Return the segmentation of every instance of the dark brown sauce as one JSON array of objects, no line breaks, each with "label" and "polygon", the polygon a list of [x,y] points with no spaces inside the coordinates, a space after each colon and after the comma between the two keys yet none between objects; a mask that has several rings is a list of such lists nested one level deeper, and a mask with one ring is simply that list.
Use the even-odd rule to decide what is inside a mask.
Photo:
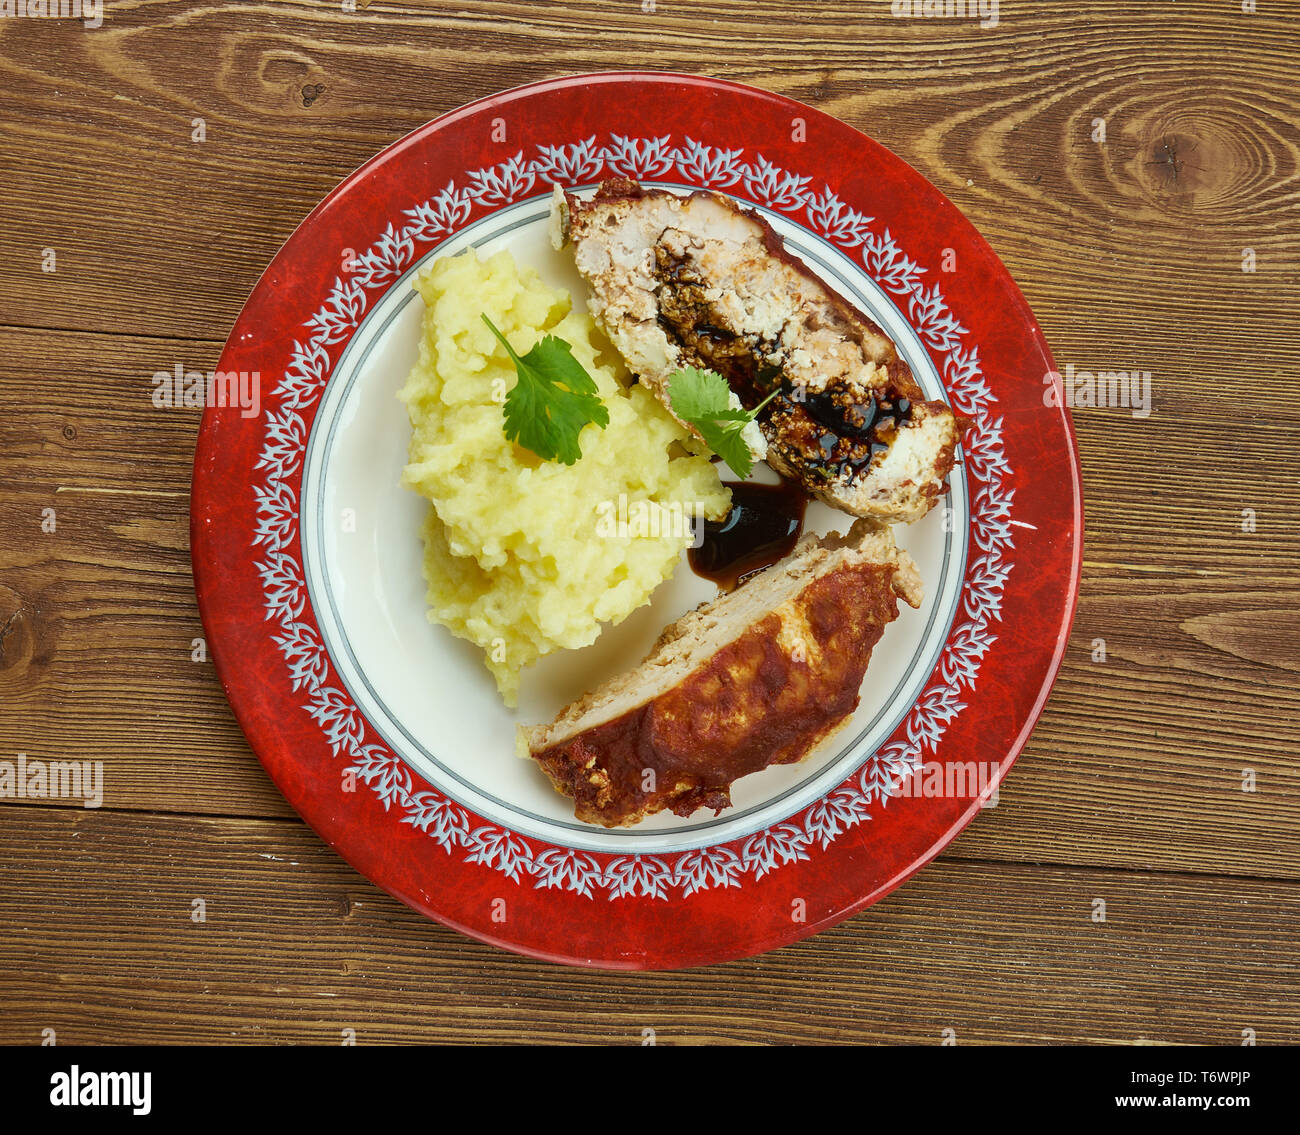
[{"label": "dark brown sauce", "polygon": [[841,399],[838,404],[830,399],[825,391],[807,396],[805,405],[810,415],[842,433],[867,437],[878,423],[889,420],[897,427],[898,423],[911,420],[911,401],[906,398],[891,398],[879,395],[871,396],[866,403],[846,402]]},{"label": "dark brown sauce", "polygon": [[825,470],[828,474],[851,480],[871,465],[877,454],[887,449],[896,436],[898,429],[911,420],[913,404],[907,399],[878,395],[870,397],[865,403],[851,401],[842,391],[824,391],[810,394],[798,402],[817,429],[817,448],[807,447],[808,465]]},{"label": "dark brown sauce", "polygon": [[799,485],[787,480],[775,485],[746,482],[725,482],[732,493],[732,507],[726,518],[718,522],[705,521],[702,546],[689,549],[688,557],[691,568],[697,575],[713,581],[724,591],[732,591],[747,578],[781,559],[792,550],[802,531],[808,497]]}]

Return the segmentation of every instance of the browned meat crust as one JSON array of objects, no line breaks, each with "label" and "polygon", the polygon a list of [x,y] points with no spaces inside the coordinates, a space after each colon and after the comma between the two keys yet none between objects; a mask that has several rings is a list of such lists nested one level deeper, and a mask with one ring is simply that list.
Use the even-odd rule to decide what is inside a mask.
[{"label": "browned meat crust", "polygon": [[[562,713],[554,725],[530,730],[530,749],[559,791],[574,798],[579,819],[611,827],[631,824],[665,808],[685,817],[701,806],[719,810],[730,805],[730,785],[737,779],[771,765],[798,762],[846,721],[858,704],[859,692],[873,647],[898,610],[897,597],[919,605],[919,581],[909,557],[895,549],[888,531],[861,520],[847,538],[806,539],[789,559],[668,627],[639,670],[589,694]],[[651,697],[627,697],[627,692],[655,686],[656,675],[676,666],[681,678]],[[761,594],[767,573],[777,573],[769,594]],[[736,628],[733,613],[758,616]]]}]

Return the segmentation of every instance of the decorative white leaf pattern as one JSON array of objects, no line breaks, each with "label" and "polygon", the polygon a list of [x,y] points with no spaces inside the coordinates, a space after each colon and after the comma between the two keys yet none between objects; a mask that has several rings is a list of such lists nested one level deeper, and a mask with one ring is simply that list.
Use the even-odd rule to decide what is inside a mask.
[{"label": "decorative white leaf pattern", "polygon": [[659,856],[642,855],[616,856],[606,866],[603,878],[604,885],[609,888],[610,896],[614,898],[636,895],[659,899],[667,899],[667,888],[673,880],[673,872]]},{"label": "decorative white leaf pattern", "polygon": [[466,846],[469,850],[466,862],[479,863],[495,868],[513,881],[519,881],[521,873],[532,873],[534,858],[530,844],[513,832],[489,825],[481,828],[473,829],[467,835]]},{"label": "decorative white leaf pattern", "polygon": [[412,784],[410,770],[402,760],[382,745],[361,745],[359,736],[356,740],[350,737],[344,742],[355,761],[349,769],[356,772],[377,795],[387,811],[393,803],[406,804],[410,799]]},{"label": "decorative white leaf pattern", "polygon": [[[295,472],[305,452],[308,431],[303,417],[295,409],[265,410],[266,430],[266,443],[254,469],[270,469],[291,474]],[[281,476],[276,482],[276,487],[285,487],[286,476]]]},{"label": "decorative white leaf pattern", "polygon": [[897,294],[907,296],[920,287],[920,278],[926,271],[902,253],[886,227],[883,234],[868,233],[863,242],[862,253],[864,266],[868,272],[878,283]]},{"label": "decorative white leaf pattern", "polygon": [[601,169],[603,160],[602,152],[594,135],[579,143],[566,146],[538,146],[539,156],[533,161],[537,175],[547,182],[567,186],[583,183],[594,179]]},{"label": "decorative white leaf pattern", "polygon": [[273,550],[280,551],[287,545],[297,522],[297,500],[290,486],[281,480],[270,484],[255,487],[254,494],[257,504],[257,520],[254,532],[254,546],[265,544]]},{"label": "decorative white leaf pattern", "polygon": [[497,206],[510,203],[526,195],[532,188],[536,180],[535,163],[524,159],[522,150],[507,161],[496,166],[476,171],[469,175],[470,183],[466,190],[467,195],[476,203],[483,206]]},{"label": "decorative white leaf pattern", "polygon": [[671,137],[648,139],[627,138],[613,134],[611,145],[604,152],[604,161],[608,169],[619,175],[637,180],[649,180],[659,178],[672,169],[675,162],[676,152],[671,148]]},{"label": "decorative white leaf pattern", "polygon": [[[311,367],[303,371],[304,376],[313,379],[316,387],[324,384],[323,372],[329,368],[329,357],[325,347],[345,339],[364,314],[366,307],[366,297],[363,289],[356,279],[339,279],[335,281],[323,307],[304,324],[317,331],[312,341],[314,354]],[[290,368],[290,374],[298,364],[296,357],[301,349],[295,343],[295,361]]]},{"label": "decorative white leaf pattern", "polygon": [[454,181],[450,181],[444,189],[427,201],[405,212],[412,220],[406,234],[413,240],[427,242],[452,234],[470,215],[474,204],[466,190],[456,188]]},{"label": "decorative white leaf pattern", "polygon": [[718,845],[688,852],[677,861],[673,871],[675,883],[683,888],[683,893],[688,896],[698,891],[718,887],[740,886],[740,878],[746,870],[746,864],[738,853],[725,845]]},{"label": "decorative white leaf pattern", "polygon": [[273,635],[272,639],[280,649],[288,664],[293,690],[297,691],[305,686],[310,689],[316,689],[325,678],[328,668],[325,651],[316,631],[305,623],[292,623],[279,635]]},{"label": "decorative white leaf pattern", "polygon": [[[446,852],[493,869],[514,881],[610,900],[636,896],[665,900],[675,890],[686,896],[712,888],[735,887],[807,858],[811,846],[828,847],[845,832],[870,819],[869,805],[885,806],[901,779],[932,753],[977,680],[981,661],[993,644],[1011,559],[1013,497],[994,397],[981,372],[978,347],[948,307],[937,284],[925,286],[926,270],[906,255],[887,228],[877,233],[870,218],[846,205],[828,185],[814,186],[812,177],[781,169],[758,153],[747,163],[743,150],[714,147],[686,136],[676,148],[671,137],[638,138],[612,135],[603,144],[595,136],[569,143],[538,146],[532,159],[519,152],[505,162],[452,179],[433,196],[405,211],[406,226],[387,229],[340,272],[321,307],[306,320],[307,342],[296,342],[264,415],[264,443],[256,464],[254,543],[267,620],[276,625],[271,637],[286,663],[286,678],[337,757],[389,808],[396,807],[402,821],[429,835]],[[475,214],[516,202],[551,182],[574,184],[611,176],[660,179],[675,167],[687,182],[715,190],[742,189],[751,200],[795,219],[802,214],[814,232],[840,247],[858,250],[868,275],[900,301],[924,343],[936,354],[952,405],[974,422],[962,445],[966,475],[972,486],[971,541],[978,553],[969,566],[960,615],[942,652],[934,677],[909,711],[900,735],[866,760],[852,778],[794,816],[742,839],[679,854],[671,864],[662,855],[604,855],[538,843],[480,819],[432,787],[414,791],[412,774],[403,760],[380,743],[367,743],[368,722],[342,688],[330,684],[330,658],[312,622],[304,618],[306,590],[297,542],[297,501],[292,485],[300,470],[309,433],[302,413],[318,401],[334,365],[333,352],[356,330],[384,288],[440,241],[454,234]]]},{"label": "decorative white leaf pattern", "polygon": [[399,232],[389,223],[384,234],[379,238],[378,242],[358,258],[355,265],[355,280],[366,288],[388,285],[397,279],[414,256],[414,242],[405,229]]},{"label": "decorative white leaf pattern", "polygon": [[310,716],[321,725],[323,733],[330,744],[333,757],[360,745],[364,734],[364,720],[359,710],[344,691],[320,685],[311,691],[311,695],[306,704]]},{"label": "decorative white leaf pattern", "polygon": [[757,878],[761,878],[779,865],[807,859],[806,848],[812,840],[810,832],[792,823],[780,823],[757,833],[747,839],[740,854]]},{"label": "decorative white leaf pattern", "polygon": [[434,791],[421,791],[410,796],[408,809],[402,820],[411,824],[432,837],[448,852],[454,847],[468,845],[470,841],[470,823],[468,814],[456,803]]},{"label": "decorative white leaf pattern", "polygon": [[267,619],[277,621],[288,628],[302,615],[305,602],[305,583],[302,577],[300,563],[286,552],[276,551],[265,561],[258,562],[255,566],[263,582],[263,596]]},{"label": "decorative white leaf pattern", "polygon": [[866,216],[847,206],[826,187],[820,195],[808,195],[805,205],[807,216],[825,237],[837,244],[852,247],[864,244],[872,235],[869,226],[874,218]]},{"label": "decorative white leaf pattern", "polygon": [[843,832],[870,818],[866,802],[860,793],[841,788],[830,793],[810,806],[807,814],[806,829],[809,835],[816,838],[823,848],[829,847],[836,837]]},{"label": "decorative white leaf pattern", "polygon": [[584,897],[593,898],[593,887],[602,875],[600,865],[591,855],[571,848],[549,848],[538,855],[534,862],[536,875],[535,888],[558,888],[572,891]]},{"label": "decorative white leaf pattern", "polygon": [[676,165],[687,181],[711,189],[724,189],[736,185],[746,173],[748,167],[740,160],[744,151],[710,147],[686,137],[684,145],[676,153]]},{"label": "decorative white leaf pattern", "polygon": [[752,198],[773,209],[791,213],[796,212],[803,206],[806,195],[806,187],[812,178],[782,171],[759,154],[754,165],[747,168],[743,176],[746,189]]}]

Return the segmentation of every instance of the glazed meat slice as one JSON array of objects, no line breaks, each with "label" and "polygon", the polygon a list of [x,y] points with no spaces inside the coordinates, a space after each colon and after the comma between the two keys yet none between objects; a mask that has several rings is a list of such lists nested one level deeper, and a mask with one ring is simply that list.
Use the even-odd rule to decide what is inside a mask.
[{"label": "glazed meat slice", "polygon": [[872,649],[898,611],[898,597],[918,608],[922,585],[912,558],[896,547],[890,527],[860,518],[846,536],[805,537],[789,557],[669,626],[639,668],[613,679],[565,708],[552,724],[521,729],[521,741],[559,791],[575,799],[577,818],[608,827],[631,825],[665,808],[685,817],[702,806],[719,811],[730,805],[730,784],[769,765],[798,762],[849,718],[856,706]]},{"label": "glazed meat slice", "polygon": [[555,189],[552,237],[558,248],[572,241],[577,267],[593,289],[592,313],[635,373],[671,409],[666,382],[677,369],[689,365],[712,368],[726,379],[740,405],[751,410],[773,391],[780,392],[760,414],[759,429],[746,435],[754,454],[828,504],[857,516],[912,522],[926,514],[943,491],[962,431],[950,408],[943,401],[927,401],[893,342],[875,323],[827,286],[785,248],[779,236],[761,216],[716,193],[698,192],[684,196],[618,179],[603,183],[591,201]]}]

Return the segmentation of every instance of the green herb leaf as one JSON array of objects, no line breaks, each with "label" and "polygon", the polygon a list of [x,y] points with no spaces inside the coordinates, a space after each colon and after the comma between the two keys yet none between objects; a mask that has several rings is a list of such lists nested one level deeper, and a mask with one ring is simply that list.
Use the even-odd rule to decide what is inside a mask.
[{"label": "green herb leaf", "polygon": [[779,391],[775,390],[750,412],[731,405],[731,390],[725,380],[714,371],[686,366],[668,379],[669,397],[675,414],[694,427],[712,451],[724,460],[741,479],[747,478],[752,470],[753,454],[743,436],[744,428]]},{"label": "green herb leaf", "polygon": [[586,425],[593,422],[603,429],[609,424],[609,411],[600,398],[595,382],[573,355],[570,344],[555,336],[546,335],[521,358],[485,313],[482,319],[506,350],[516,367],[518,381],[507,394],[503,405],[505,436],[545,460],[555,460],[571,466],[580,458],[579,435]]}]

